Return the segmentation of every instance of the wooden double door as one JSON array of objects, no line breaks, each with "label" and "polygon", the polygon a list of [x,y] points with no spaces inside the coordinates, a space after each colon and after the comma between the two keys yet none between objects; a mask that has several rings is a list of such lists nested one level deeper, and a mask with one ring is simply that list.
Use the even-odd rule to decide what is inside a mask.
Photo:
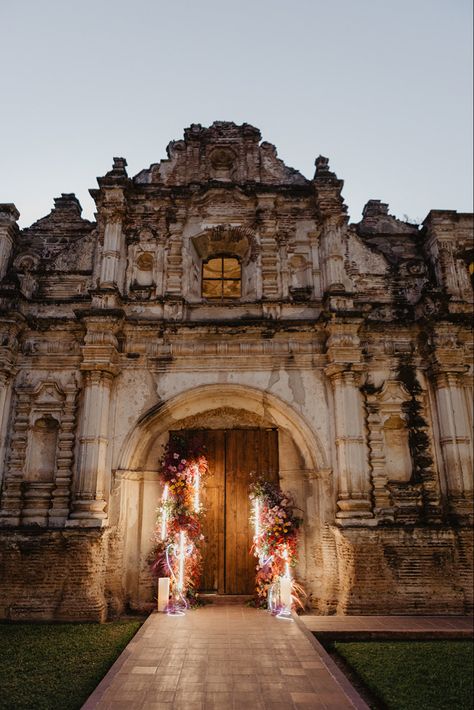
[{"label": "wooden double door", "polygon": [[270,480],[278,482],[278,433],[276,429],[231,429],[227,430],[200,430],[199,436],[206,448],[206,455],[209,463],[210,475],[203,488],[202,499],[205,512],[203,520],[203,530],[206,540],[203,550],[203,570],[201,591],[223,594],[253,594],[255,586],[255,572],[256,560],[251,551],[254,531],[250,519],[251,508],[249,498],[250,474],[263,475]]}]

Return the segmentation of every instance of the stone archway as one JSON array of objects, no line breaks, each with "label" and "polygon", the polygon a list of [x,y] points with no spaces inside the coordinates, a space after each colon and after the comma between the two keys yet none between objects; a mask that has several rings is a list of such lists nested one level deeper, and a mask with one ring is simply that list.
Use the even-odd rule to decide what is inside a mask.
[{"label": "stone archway", "polygon": [[247,427],[273,428],[278,430],[278,443],[280,454],[279,474],[282,488],[291,492],[302,510],[305,522],[301,543],[299,576],[310,585],[314,574],[311,551],[315,528],[320,515],[321,475],[326,485],[328,467],[325,453],[317,437],[299,413],[280,399],[263,391],[238,385],[207,385],[192,389],[156,406],[141,417],[125,442],[115,476],[116,485],[113,499],[123,542],[123,569],[122,582],[126,596],[132,607],[140,607],[151,599],[151,579],[146,559],[152,547],[151,537],[156,514],[156,506],[161,494],[157,473],[162,447],[166,442],[170,431],[182,429],[227,429]]}]

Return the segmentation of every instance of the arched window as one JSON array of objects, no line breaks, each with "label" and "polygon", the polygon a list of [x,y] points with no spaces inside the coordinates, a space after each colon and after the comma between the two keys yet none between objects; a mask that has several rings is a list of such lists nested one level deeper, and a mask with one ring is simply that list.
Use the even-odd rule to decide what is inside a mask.
[{"label": "arched window", "polygon": [[241,295],[241,265],[238,258],[227,256],[219,256],[210,258],[203,263],[202,270],[202,296],[206,298],[216,299],[239,298]]}]

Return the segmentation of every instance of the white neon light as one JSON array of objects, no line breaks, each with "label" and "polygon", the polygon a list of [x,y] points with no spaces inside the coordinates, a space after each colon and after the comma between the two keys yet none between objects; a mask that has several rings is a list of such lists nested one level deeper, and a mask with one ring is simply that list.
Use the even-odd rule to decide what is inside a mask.
[{"label": "white neon light", "polygon": [[166,483],[163,490],[162,499],[161,532],[161,539],[162,541],[166,539],[167,529],[167,508],[163,505],[167,502],[169,491],[168,484]]},{"label": "white neon light", "polygon": [[260,503],[258,498],[255,498],[254,505],[254,515],[255,537],[255,548],[258,557],[259,555],[259,549],[260,527]]},{"label": "white neon light", "polygon": [[285,560],[285,578],[290,579],[291,579],[291,574],[289,561],[288,554],[288,550],[286,547],[283,556]]},{"label": "white neon light", "polygon": [[200,508],[200,475],[199,470],[196,470],[194,481],[194,512],[198,513]]},{"label": "white neon light", "polygon": [[178,585],[178,590],[181,594],[183,592],[184,584],[184,573],[185,551],[185,532],[180,530],[179,547],[179,562]]}]

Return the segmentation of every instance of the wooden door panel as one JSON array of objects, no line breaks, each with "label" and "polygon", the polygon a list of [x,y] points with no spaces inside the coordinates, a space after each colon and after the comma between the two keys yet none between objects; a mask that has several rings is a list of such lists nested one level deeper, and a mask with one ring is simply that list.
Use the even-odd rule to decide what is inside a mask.
[{"label": "wooden door panel", "polygon": [[201,497],[204,513],[202,521],[203,532],[205,539],[202,551],[203,555],[203,565],[201,585],[202,591],[209,591],[224,592],[224,509],[225,487],[225,432],[221,430],[207,430],[202,432],[202,439],[206,449],[206,454],[209,465],[209,475],[203,488]]},{"label": "wooden door panel", "polygon": [[250,551],[252,541],[249,537],[249,503],[248,496],[249,474],[256,462],[255,458],[257,442],[257,435],[255,430],[228,430],[226,434],[226,563],[225,590],[227,594],[251,594],[253,585],[251,573],[254,567],[254,561]]},{"label": "wooden door panel", "polygon": [[226,538],[225,593],[230,594],[253,594],[255,584],[255,558],[251,551],[253,540],[253,530],[250,520],[250,507],[249,494],[250,474],[263,475],[273,481],[278,481],[278,450],[276,430],[247,429],[243,430],[234,429],[226,431]]}]

